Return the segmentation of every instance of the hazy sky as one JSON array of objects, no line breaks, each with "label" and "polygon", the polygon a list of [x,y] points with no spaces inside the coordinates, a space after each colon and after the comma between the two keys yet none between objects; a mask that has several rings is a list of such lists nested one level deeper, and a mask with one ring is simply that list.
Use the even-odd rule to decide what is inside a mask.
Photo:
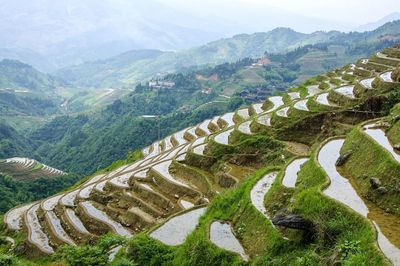
[{"label": "hazy sky", "polygon": [[[328,22],[332,22],[331,26],[343,30],[350,30],[357,26],[376,21],[389,14],[395,12],[400,12],[400,5],[399,0],[319,0],[227,0],[160,0],[158,1],[178,9],[195,14],[210,14],[230,18],[234,20],[237,13],[248,11],[258,13],[272,8],[279,9],[283,12],[287,12],[306,17],[311,17]],[[329,27],[329,24],[321,24],[321,27]]]}]

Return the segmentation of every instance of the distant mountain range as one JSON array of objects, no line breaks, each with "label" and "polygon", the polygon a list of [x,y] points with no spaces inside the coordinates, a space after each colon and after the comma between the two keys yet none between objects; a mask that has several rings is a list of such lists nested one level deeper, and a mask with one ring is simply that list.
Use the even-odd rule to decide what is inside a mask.
[{"label": "distant mountain range", "polygon": [[384,17],[377,21],[368,23],[360,26],[354,29],[354,30],[359,32],[370,31],[375,29],[389,22],[395,21],[396,20],[400,20],[400,13],[398,12],[394,12]]},{"label": "distant mountain range", "polygon": [[[191,67],[217,64],[235,61],[245,57],[260,57],[265,53],[283,53],[308,44],[325,43],[335,43],[345,49],[353,48],[359,45],[366,46],[380,43],[389,40],[393,42],[400,39],[400,20],[386,24],[373,31],[361,33],[352,32],[346,33],[335,31],[326,32],[320,31],[309,34],[300,33],[288,28],[279,28],[263,33],[245,34],[237,35],[231,38],[226,38],[211,42],[207,44],[178,52],[165,52],[150,50],[140,50],[132,51],[104,60],[91,62],[64,68],[53,74],[76,85],[80,86],[103,87],[111,86],[118,87],[125,85],[132,85],[143,80],[175,71],[181,71]],[[368,50],[363,54],[357,54],[357,56],[367,56],[372,50]],[[339,62],[342,64],[347,62]]]}]

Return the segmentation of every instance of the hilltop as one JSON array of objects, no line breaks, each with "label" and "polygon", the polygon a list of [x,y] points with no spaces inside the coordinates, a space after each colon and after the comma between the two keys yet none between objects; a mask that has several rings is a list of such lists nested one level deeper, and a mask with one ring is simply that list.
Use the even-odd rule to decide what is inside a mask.
[{"label": "hilltop", "polygon": [[[115,265],[151,264],[172,265],[270,264],[275,265],[396,265],[400,264],[399,219],[399,186],[400,156],[398,152],[400,117],[400,46],[395,46],[308,80],[284,93],[266,98],[264,102],[253,104],[222,115],[215,116],[167,136],[142,149],[128,162],[121,162],[90,176],[69,190],[40,201],[14,208],[5,215],[4,222],[8,230],[1,234],[15,237],[19,257],[1,255],[12,263],[24,263],[27,255],[31,260],[31,264],[67,263],[73,265],[88,263],[104,265],[110,260]],[[57,256],[42,256],[53,253]]]}]

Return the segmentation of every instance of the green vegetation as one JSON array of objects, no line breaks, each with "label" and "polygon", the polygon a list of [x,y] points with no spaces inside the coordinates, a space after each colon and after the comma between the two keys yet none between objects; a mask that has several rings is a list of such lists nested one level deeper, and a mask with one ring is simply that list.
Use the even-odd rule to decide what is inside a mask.
[{"label": "green vegetation", "polygon": [[4,213],[11,208],[15,206],[23,203],[30,202],[45,198],[50,196],[72,185],[78,181],[80,177],[76,175],[68,175],[52,178],[44,177],[33,180],[27,181],[18,181],[14,179],[10,176],[0,174],[0,213]]}]

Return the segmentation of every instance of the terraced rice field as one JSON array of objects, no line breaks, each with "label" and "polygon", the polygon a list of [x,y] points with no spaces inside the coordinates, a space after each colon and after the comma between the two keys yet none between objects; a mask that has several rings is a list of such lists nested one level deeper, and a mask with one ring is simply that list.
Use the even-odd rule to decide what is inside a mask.
[{"label": "terraced rice field", "polygon": [[0,172],[3,172],[12,176],[16,179],[26,180],[30,180],[41,177],[56,177],[61,176],[67,174],[62,171],[44,164],[42,164],[33,159],[27,158],[17,157],[13,157],[0,161]]},{"label": "terraced rice field", "polygon": [[347,86],[340,87],[334,90],[336,91],[336,92],[349,98],[354,99],[356,98],[354,94],[354,87],[353,85],[349,85]]},{"label": "terraced rice field", "polygon": [[308,158],[299,158],[301,159],[296,159],[291,162],[286,168],[284,176],[282,180],[282,183],[284,186],[294,188],[296,184],[297,177],[297,173],[299,172],[301,167],[304,163],[308,161]]},{"label": "terraced rice field", "polygon": [[[204,151],[216,143],[231,147],[234,143],[230,143],[229,136],[233,133],[243,132],[249,139],[262,132],[256,127],[263,127],[265,131],[277,129],[273,122],[271,126],[271,117],[291,117],[293,109],[315,112],[311,103],[315,100],[320,105],[342,107],[339,100],[327,98],[334,91],[341,97],[355,99],[353,84],[339,87],[332,85],[323,92],[317,85],[307,86],[307,96],[301,98],[300,91],[292,91],[287,95],[269,97],[265,106],[273,106],[267,110],[263,110],[261,103],[209,119],[164,138],[143,149],[144,158],[134,163],[120,167],[107,174],[96,175],[83,184],[71,191],[61,193],[38,202],[11,209],[4,217],[5,223],[10,230],[26,230],[28,243],[43,253],[50,254],[64,243],[72,245],[84,242],[94,236],[110,232],[125,236],[130,236],[150,228],[150,236],[168,245],[174,246],[183,244],[189,233],[196,229],[199,219],[205,212],[206,206],[212,198],[220,192],[220,188],[211,184],[210,180],[201,175],[191,176],[204,170],[187,164],[186,159],[191,152],[206,158]],[[330,184],[322,193],[333,198],[367,218],[369,211],[367,206],[357,194],[348,179],[341,175],[335,165],[344,141],[343,139],[332,139],[322,144],[318,152],[317,161],[330,179]],[[249,258],[228,222],[215,221],[210,224],[210,241],[219,247],[239,254],[245,261]],[[274,171],[261,178],[250,191],[250,199],[253,206],[269,220],[264,198],[277,178],[279,171]],[[309,158],[298,158],[291,161],[281,173],[283,186],[296,189],[297,175],[302,165],[307,162]],[[366,125],[363,131],[399,162],[400,156],[394,151],[383,130]],[[397,264],[399,252],[381,232],[377,223],[379,245],[387,257]],[[35,165],[35,161],[25,158],[19,158],[5,162],[29,169]],[[357,85],[371,90],[375,77],[361,78]],[[384,80],[389,80],[389,71],[379,75]],[[369,64],[369,60],[361,60],[353,69],[363,64]],[[57,173],[48,166],[42,168],[49,173]],[[185,172],[185,167],[190,167],[190,175]],[[290,99],[290,103],[284,103],[282,99]],[[348,83],[338,75],[337,79]],[[346,68],[345,73],[353,72]],[[288,161],[283,155],[282,160]],[[303,112],[305,116],[311,114]]]},{"label": "terraced rice field", "polygon": [[248,257],[245,252],[244,249],[233,233],[230,225],[226,223],[222,223],[218,221],[211,223],[210,232],[210,241],[216,245],[217,246],[230,251],[233,252],[238,253],[243,259],[247,261]]}]

